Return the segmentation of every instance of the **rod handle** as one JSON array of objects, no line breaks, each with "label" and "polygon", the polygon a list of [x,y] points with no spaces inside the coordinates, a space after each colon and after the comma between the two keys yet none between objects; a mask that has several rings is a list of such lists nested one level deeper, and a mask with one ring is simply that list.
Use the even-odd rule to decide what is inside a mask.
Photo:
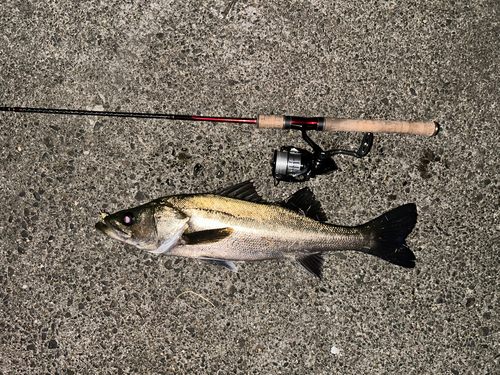
[{"label": "rod handle", "polygon": [[333,131],[347,131],[360,132],[383,133],[399,133],[432,136],[436,135],[439,131],[439,127],[438,123],[430,121],[401,121],[350,119],[322,118],[308,118],[268,115],[259,115],[257,118],[257,127],[263,129],[289,129],[294,124],[311,125],[316,126],[316,130]]},{"label": "rod handle", "polygon": [[359,119],[357,120],[347,119],[325,118],[324,131],[354,131],[361,132],[384,133],[399,133],[420,135],[427,136],[433,136],[437,134],[439,130],[439,127],[438,123],[430,121],[399,121],[377,120],[365,120]]}]

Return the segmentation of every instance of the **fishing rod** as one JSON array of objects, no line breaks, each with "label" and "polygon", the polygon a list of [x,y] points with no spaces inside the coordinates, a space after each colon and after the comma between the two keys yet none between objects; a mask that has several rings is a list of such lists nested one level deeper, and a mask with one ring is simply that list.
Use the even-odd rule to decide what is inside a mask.
[{"label": "fishing rod", "polygon": [[[101,111],[66,109],[16,107],[0,107],[0,111],[6,112],[90,116],[175,120],[253,124],[260,129],[268,129],[301,130],[304,141],[312,147],[312,152],[292,146],[283,146],[279,151],[275,151],[273,163],[273,176],[276,181],[299,182],[306,181],[313,177],[331,172],[338,168],[331,157],[340,154],[361,158],[367,155],[371,148],[373,141],[373,133],[398,133],[428,136],[435,136],[439,130],[438,122],[424,121],[398,121],[332,118],[328,117],[311,117],[259,115],[255,118],[243,118],[200,116],[154,113]],[[337,150],[323,151],[307,134],[308,130],[325,131],[338,131],[365,132],[361,145],[357,151]]]},{"label": "fishing rod", "polygon": [[258,128],[267,129],[290,129],[303,130],[334,131],[373,132],[374,133],[400,133],[430,136],[436,135],[439,129],[437,122],[411,121],[365,120],[342,119],[323,117],[306,117],[286,116],[258,115],[257,118],[242,118],[220,117],[200,116],[169,114],[153,113],[123,112],[44,108],[9,107],[0,107],[0,111],[7,112],[30,113],[67,115],[93,116],[114,117],[141,118],[175,120],[256,124]]}]

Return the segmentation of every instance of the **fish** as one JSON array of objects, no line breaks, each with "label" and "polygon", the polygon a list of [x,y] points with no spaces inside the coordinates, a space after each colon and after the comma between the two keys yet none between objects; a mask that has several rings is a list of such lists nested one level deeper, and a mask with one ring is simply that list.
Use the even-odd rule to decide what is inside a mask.
[{"label": "fish", "polygon": [[322,279],[324,254],[331,251],[357,251],[375,256],[393,264],[406,268],[414,268],[416,259],[405,240],[415,227],[417,219],[416,204],[410,203],[397,207],[364,224],[356,226],[339,226],[330,223],[319,202],[309,188],[302,188],[283,201],[272,204],[265,201],[256,191],[253,181],[249,180],[212,193],[174,195],[163,197],[137,207],[110,214],[102,213],[103,220],[95,224],[95,228],[109,237],[152,253],[191,258],[212,262],[237,273],[236,262],[288,259],[297,263],[313,276]]}]

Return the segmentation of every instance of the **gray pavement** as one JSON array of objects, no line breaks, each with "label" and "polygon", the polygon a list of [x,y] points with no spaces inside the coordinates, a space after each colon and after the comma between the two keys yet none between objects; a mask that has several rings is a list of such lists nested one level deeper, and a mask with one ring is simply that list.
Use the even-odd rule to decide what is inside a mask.
[{"label": "gray pavement", "polygon": [[[6,113],[0,113],[0,345],[0,374],[21,374],[500,374],[500,298],[498,275],[500,268],[499,159],[495,144],[499,138],[500,7],[498,1],[240,1],[5,1],[0,2],[0,106],[50,107],[251,117],[261,114],[438,121],[443,129],[436,137],[378,134],[371,154],[366,159],[337,158],[341,171],[300,184],[273,185],[269,163],[274,150],[283,145],[305,146],[297,132],[259,130],[249,125],[238,125]],[[311,188],[334,224],[357,225],[401,204],[415,201],[419,212],[418,225],[407,241],[419,260],[414,270],[402,269],[366,255],[346,252],[326,255],[323,281],[312,278],[292,262],[272,261],[240,264],[238,274],[195,260],[152,255],[104,237],[93,228],[102,207],[111,212],[133,206],[164,195],[209,191],[251,178],[266,201],[279,201],[304,185]],[[317,133],[312,135],[324,148],[357,146],[361,134]]]}]

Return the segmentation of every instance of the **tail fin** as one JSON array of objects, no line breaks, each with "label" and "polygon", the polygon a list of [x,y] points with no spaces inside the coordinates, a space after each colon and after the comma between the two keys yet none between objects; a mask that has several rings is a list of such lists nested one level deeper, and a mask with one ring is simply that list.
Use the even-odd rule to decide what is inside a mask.
[{"label": "tail fin", "polygon": [[375,244],[369,249],[364,252],[374,255],[391,263],[408,268],[413,268],[415,265],[415,256],[406,243],[406,238],[411,232],[415,226],[417,218],[416,204],[407,204],[396,208],[386,213],[362,226],[373,233]]}]

